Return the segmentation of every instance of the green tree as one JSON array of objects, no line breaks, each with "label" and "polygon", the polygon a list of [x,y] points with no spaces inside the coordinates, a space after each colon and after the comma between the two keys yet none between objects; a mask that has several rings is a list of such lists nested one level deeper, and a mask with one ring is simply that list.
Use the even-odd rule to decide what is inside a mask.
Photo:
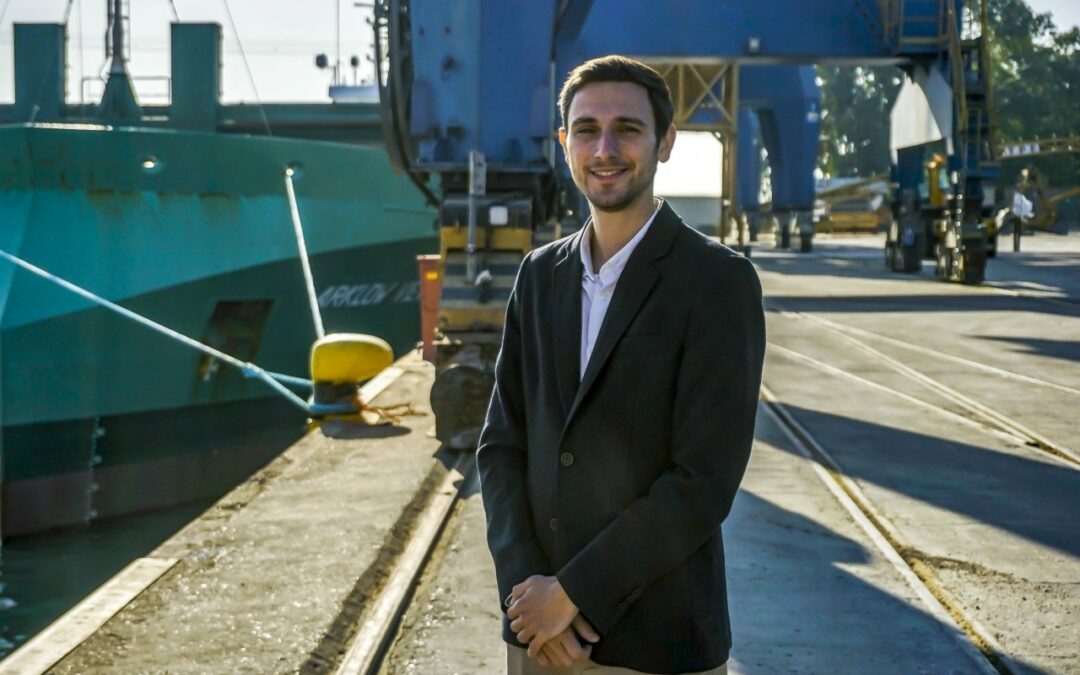
[{"label": "green tree", "polygon": [[[1036,14],[1023,0],[989,0],[989,11],[994,105],[1000,140],[1023,140],[1067,136],[1080,136],[1080,29],[1061,31],[1056,28],[1050,14]],[[1006,160],[1001,164],[1002,183],[1011,183],[1019,170],[1028,165],[1035,165],[1051,185],[1075,185],[1080,179],[1080,158],[1075,155],[1058,155],[1026,160]]]},{"label": "green tree", "polygon": [[[1060,31],[1049,14],[1036,14],[1024,0],[988,0],[994,106],[1000,140],[1018,140],[1080,135],[1080,29]],[[818,166],[827,176],[864,176],[885,171],[889,165],[889,112],[903,82],[903,72],[895,67],[820,66],[817,70],[822,93],[822,135]],[[1035,165],[1052,185],[1075,185],[1080,181],[1080,157],[1072,154],[1025,160],[1008,160],[1001,164],[1001,183],[1010,184],[1023,166]]]},{"label": "green tree", "polygon": [[889,112],[903,82],[903,72],[892,66],[820,66],[816,69],[822,94],[821,140],[818,161],[819,169],[828,177],[868,176],[888,171],[891,159],[889,144]]}]

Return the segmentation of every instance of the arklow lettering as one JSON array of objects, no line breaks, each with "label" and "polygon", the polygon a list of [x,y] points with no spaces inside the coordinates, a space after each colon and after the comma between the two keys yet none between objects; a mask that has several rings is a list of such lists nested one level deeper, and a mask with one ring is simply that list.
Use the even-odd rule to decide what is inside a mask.
[{"label": "arklow lettering", "polygon": [[382,304],[388,302],[416,302],[419,297],[418,282],[401,283],[397,282],[375,282],[375,283],[329,286],[320,293],[318,297],[319,307],[325,309],[333,309],[349,307],[365,307]]}]

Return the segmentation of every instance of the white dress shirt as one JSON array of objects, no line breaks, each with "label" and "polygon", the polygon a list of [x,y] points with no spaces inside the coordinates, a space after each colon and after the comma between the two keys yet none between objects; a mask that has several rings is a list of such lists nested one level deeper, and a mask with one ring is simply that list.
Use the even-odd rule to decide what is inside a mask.
[{"label": "white dress shirt", "polygon": [[658,204],[653,213],[632,239],[602,265],[598,273],[594,272],[591,253],[592,221],[588,224],[582,238],[580,253],[584,269],[582,284],[580,360],[579,381],[583,376],[619,279],[631,255],[645,235],[663,204],[663,200],[657,199]]}]

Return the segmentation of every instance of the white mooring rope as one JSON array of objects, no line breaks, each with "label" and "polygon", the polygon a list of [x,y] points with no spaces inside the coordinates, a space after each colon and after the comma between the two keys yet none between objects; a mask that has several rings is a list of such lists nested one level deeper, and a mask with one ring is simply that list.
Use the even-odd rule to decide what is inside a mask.
[{"label": "white mooring rope", "polygon": [[296,239],[312,316],[317,338],[321,339],[325,336],[325,332],[316,294],[301,221],[293,183],[294,169],[288,166],[284,172],[285,187],[290,209],[291,216]]},{"label": "white mooring rope", "polygon": [[202,343],[97,295],[5,251],[0,248],[0,257],[5,259],[37,276],[54,283],[76,294],[155,331],[240,369],[246,377],[261,379],[291,402],[310,414],[311,410],[307,401],[285,387],[283,383],[309,388],[313,386],[310,380],[267,371],[249,362],[245,362]]}]

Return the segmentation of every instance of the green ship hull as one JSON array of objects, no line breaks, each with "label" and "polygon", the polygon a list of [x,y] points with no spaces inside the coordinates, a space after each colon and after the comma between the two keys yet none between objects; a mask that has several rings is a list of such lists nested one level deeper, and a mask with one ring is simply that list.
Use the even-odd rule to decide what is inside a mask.
[{"label": "green ship hull", "polygon": [[[38,124],[0,127],[0,248],[37,266],[190,337],[270,370],[305,377],[314,332],[284,186],[285,167],[294,168],[297,198],[326,332],[364,332],[384,337],[399,355],[419,340],[418,277],[415,256],[437,250],[433,213],[406,178],[393,174],[383,150],[329,142],[149,128]],[[0,262],[0,379],[2,535],[8,536],[178,503],[219,493],[274,456],[302,431],[302,415],[261,382],[5,262]]]}]

